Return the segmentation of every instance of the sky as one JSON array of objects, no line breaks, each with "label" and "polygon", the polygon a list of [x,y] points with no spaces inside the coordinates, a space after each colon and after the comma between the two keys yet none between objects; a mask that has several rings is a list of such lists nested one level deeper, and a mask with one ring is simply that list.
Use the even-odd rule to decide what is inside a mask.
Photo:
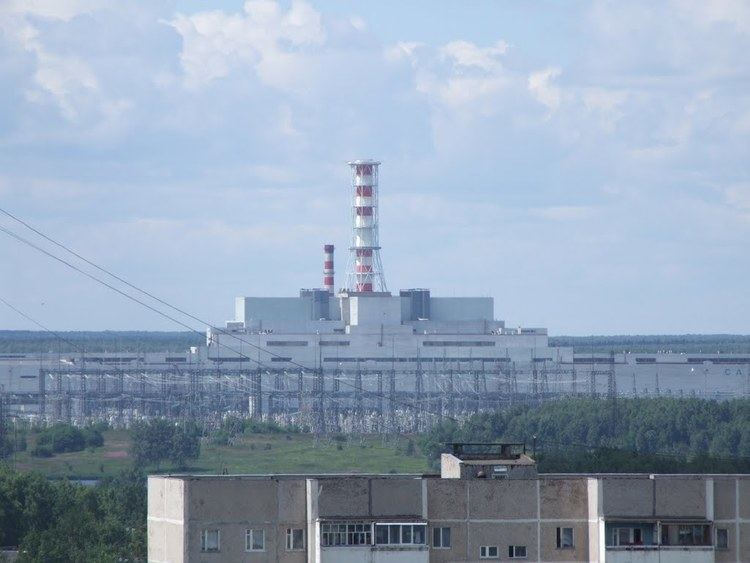
[{"label": "sky", "polygon": [[[0,206],[111,271],[214,324],[232,318],[235,295],[288,296],[322,283],[322,244],[336,244],[337,287],[343,285],[349,239],[348,160],[373,157],[380,162],[380,240],[388,289],[427,287],[437,296],[494,296],[496,317],[513,326],[548,327],[551,334],[750,333],[750,4],[747,0],[522,1],[258,1],[0,0]],[[180,328],[0,232],[0,296],[52,330],[171,330]],[[37,328],[8,308],[0,307],[0,329]],[[32,232],[2,216],[0,226],[38,242]]]}]

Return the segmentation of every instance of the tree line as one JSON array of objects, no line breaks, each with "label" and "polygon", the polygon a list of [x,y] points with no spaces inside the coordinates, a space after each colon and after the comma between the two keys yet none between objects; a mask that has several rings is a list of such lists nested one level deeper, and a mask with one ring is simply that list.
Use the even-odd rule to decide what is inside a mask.
[{"label": "tree line", "polygon": [[750,335],[733,335],[729,334],[707,335],[699,334],[689,335],[628,335],[606,336],[553,336],[549,338],[549,346],[572,347],[576,353],[608,353],[612,351],[619,352],[626,351],[636,353],[654,353],[668,351],[676,353],[730,353],[739,354],[750,353]]},{"label": "tree line", "polygon": [[532,405],[519,405],[493,412],[474,415],[463,424],[447,421],[437,425],[420,438],[421,450],[435,463],[441,452],[448,451],[447,442],[475,442],[522,441],[531,449],[536,442],[541,471],[646,471],[645,467],[629,460],[649,461],[650,467],[656,467],[658,471],[685,472],[689,469],[699,472],[711,471],[722,472],[738,470],[750,471],[750,399],[738,399],[720,402],[697,399],[643,398],[608,400],[589,398],[569,398]]},{"label": "tree line", "polygon": [[70,354],[110,352],[119,353],[170,352],[184,352],[193,346],[205,345],[205,339],[197,334],[185,331],[58,331],[57,335],[42,331],[12,330],[0,330],[0,353],[36,354],[41,353],[63,353]]}]

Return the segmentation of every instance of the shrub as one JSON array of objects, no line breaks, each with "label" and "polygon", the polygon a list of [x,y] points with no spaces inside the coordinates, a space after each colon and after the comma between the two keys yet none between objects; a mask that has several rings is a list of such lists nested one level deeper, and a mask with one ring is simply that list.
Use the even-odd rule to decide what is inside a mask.
[{"label": "shrub", "polygon": [[219,430],[213,435],[211,439],[211,443],[215,445],[224,446],[228,445],[230,440],[230,435],[227,431],[223,430]]},{"label": "shrub", "polygon": [[37,445],[48,446],[54,453],[70,452],[81,451],[87,447],[98,447],[103,445],[104,440],[100,430],[96,427],[88,427],[82,430],[67,424],[56,424],[39,431],[37,441]]},{"label": "shrub", "polygon": [[164,419],[157,419],[150,421],[137,423],[132,426],[131,433],[133,442],[131,450],[136,466],[143,466],[154,463],[158,468],[162,461],[169,460],[173,465],[182,468],[188,459],[195,459],[199,457],[200,451],[200,430],[198,426],[190,422],[181,425],[177,425]]},{"label": "shrub", "polygon": [[95,426],[91,426],[86,428],[82,431],[84,438],[86,446],[91,447],[101,447],[104,443],[104,439],[100,429]]},{"label": "shrub", "polygon": [[26,451],[27,447],[27,443],[25,434],[21,436],[18,436],[15,441],[15,446],[14,444],[15,451],[20,452]]},{"label": "shrub", "polygon": [[53,453],[51,448],[46,445],[36,445],[30,452],[33,457],[46,458],[52,457]]}]

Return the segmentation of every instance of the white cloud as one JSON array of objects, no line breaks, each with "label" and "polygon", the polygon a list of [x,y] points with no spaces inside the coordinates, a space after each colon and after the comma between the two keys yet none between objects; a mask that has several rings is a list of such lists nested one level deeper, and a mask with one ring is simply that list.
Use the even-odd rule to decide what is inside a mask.
[{"label": "white cloud", "polygon": [[349,21],[350,25],[356,30],[360,32],[367,30],[367,23],[363,17],[357,16],[350,16]]},{"label": "white cloud", "polygon": [[585,109],[593,116],[603,130],[608,133],[612,133],[620,120],[624,114],[623,106],[627,100],[628,94],[624,91],[601,88],[586,88],[581,93],[581,99]]},{"label": "white cloud", "polygon": [[289,10],[283,12],[277,2],[265,0],[250,0],[245,3],[243,13],[229,14],[223,11],[200,12],[190,15],[177,14],[169,23],[182,36],[183,46],[180,57],[185,76],[186,84],[192,87],[202,86],[214,80],[228,75],[233,68],[247,66],[254,68],[261,80],[268,85],[284,89],[292,89],[303,83],[308,72],[308,61],[305,56],[305,49],[325,44],[326,34],[320,14],[304,1],[295,0]]},{"label": "white cloud", "polygon": [[39,17],[55,20],[62,25],[76,16],[93,12],[103,5],[83,0],[62,0],[58,2],[46,0],[33,0],[29,2],[14,1],[0,8],[0,29],[18,47],[33,56],[35,63],[32,73],[33,87],[25,92],[27,101],[39,104],[53,103],[68,122],[79,123],[84,120],[96,122],[118,121],[132,105],[127,100],[118,98],[110,99],[102,92],[98,78],[92,68],[83,58],[70,54],[60,54],[45,44],[39,28],[32,20]]},{"label": "white cloud", "polygon": [[561,68],[552,67],[539,71],[533,72],[529,75],[528,82],[528,88],[532,96],[539,102],[548,108],[552,112],[556,111],[559,107],[561,102],[561,89],[552,82],[562,73]]},{"label": "white cloud", "polygon": [[405,41],[403,42],[399,42],[385,49],[384,54],[387,61],[397,62],[403,60],[409,60],[412,64],[416,63],[416,50],[425,44],[418,42],[413,42]]},{"label": "white cloud", "polygon": [[467,110],[471,113],[490,113],[494,110],[499,109],[499,105],[494,98],[507,88],[512,82],[508,77],[502,75],[494,76],[451,76],[444,78],[428,73],[418,75],[416,85],[417,90],[445,106]]},{"label": "white cloud", "polygon": [[472,68],[479,69],[488,72],[497,71],[502,68],[500,58],[507,53],[509,45],[503,41],[498,41],[492,46],[483,48],[468,41],[460,40],[450,42],[440,48],[440,52],[441,56],[453,62],[456,67],[467,69]]},{"label": "white cloud", "polygon": [[741,32],[746,33],[750,32],[750,3],[746,0],[681,0],[672,2],[677,10],[690,17],[696,25],[703,26],[722,24],[729,24]]},{"label": "white cloud", "polygon": [[32,101],[43,103],[48,95],[59,108],[63,116],[70,121],[76,121],[84,110],[90,95],[96,96],[99,91],[99,84],[92,70],[82,60],[72,57],[63,57],[52,54],[40,47],[34,50],[37,57],[38,65],[33,79],[40,88],[28,92],[27,97]]},{"label": "white cloud", "polygon": [[491,115],[501,110],[501,97],[519,84],[519,75],[506,71],[501,60],[508,51],[508,44],[501,40],[487,47],[483,47],[465,40],[456,40],[435,48],[416,42],[400,42],[387,48],[384,53],[386,60],[393,62],[407,60],[413,68],[415,89],[427,99],[436,115],[434,119],[440,119],[440,112],[457,112],[463,117]]}]

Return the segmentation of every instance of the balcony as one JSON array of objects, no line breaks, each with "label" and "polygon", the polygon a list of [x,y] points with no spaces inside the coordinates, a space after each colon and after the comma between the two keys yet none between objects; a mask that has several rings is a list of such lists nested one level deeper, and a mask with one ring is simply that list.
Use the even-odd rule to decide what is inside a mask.
[{"label": "balcony", "polygon": [[605,561],[616,563],[694,563],[714,561],[714,548],[712,544],[712,525],[706,522],[622,521],[614,521],[605,523],[606,551]]}]

